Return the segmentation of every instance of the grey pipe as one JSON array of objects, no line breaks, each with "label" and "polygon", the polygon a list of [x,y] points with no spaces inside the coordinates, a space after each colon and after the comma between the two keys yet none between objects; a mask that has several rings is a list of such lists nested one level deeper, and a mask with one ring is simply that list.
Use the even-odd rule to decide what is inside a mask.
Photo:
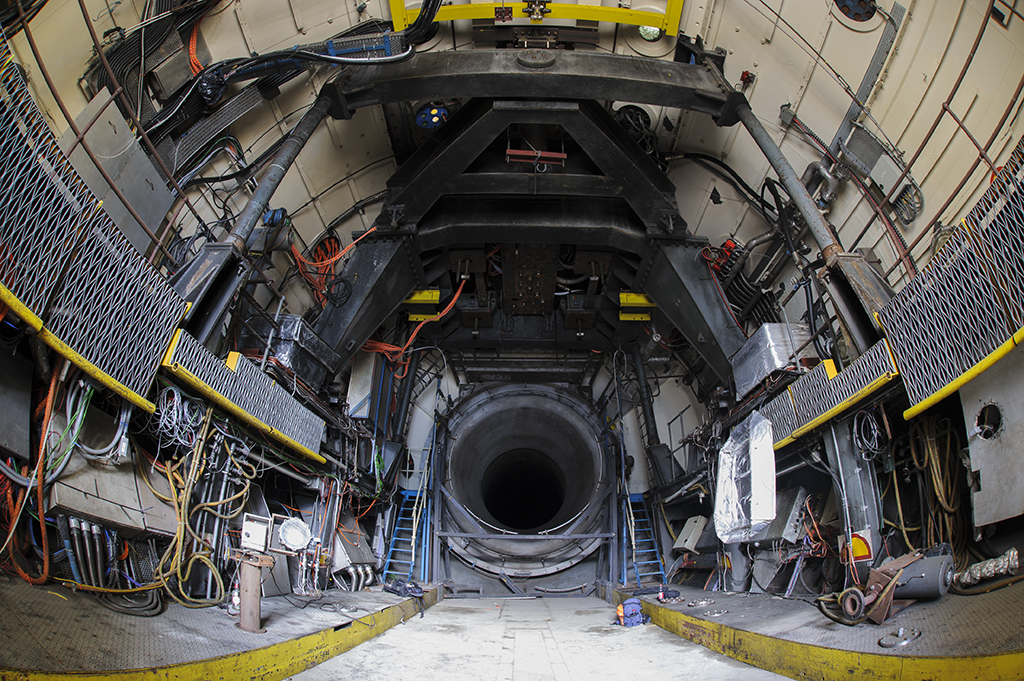
[{"label": "grey pipe", "polygon": [[300,482],[310,488],[313,483],[313,478],[303,476],[289,468],[268,459],[255,451],[243,449],[242,454],[248,458],[253,458],[262,464],[272,468],[285,475]]},{"label": "grey pipe", "polygon": [[770,230],[754,237],[747,242],[743,247],[739,256],[722,286],[722,291],[728,291],[729,287],[741,271],[752,250],[757,247],[771,241],[777,237],[777,230]]},{"label": "grey pipe", "polygon": [[69,521],[74,548],[81,570],[81,575],[85,584],[94,585],[92,557],[91,545],[88,541],[84,542],[82,538],[81,523],[77,518],[71,517]]},{"label": "grey pipe", "polygon": [[328,98],[321,96],[303,116],[282,145],[269,166],[267,171],[236,221],[233,229],[227,240],[232,241],[240,251],[244,252],[246,243],[257,223],[266,210],[270,200],[280,185],[286,173],[314,131],[326,116],[332,105]]},{"label": "grey pipe", "polygon": [[[814,191],[823,179],[826,183],[828,188],[821,194],[821,200],[826,204],[832,204],[837,198],[839,180],[833,173],[829,171],[821,161],[816,161],[808,164],[801,178],[801,182],[807,189],[809,193],[813,195]],[[814,179],[816,176],[820,178],[816,183]]]},{"label": "grey pipe", "polygon": [[795,171],[775,142],[761,124],[746,102],[741,102],[736,109],[737,115],[764,154],[790,196],[794,204],[808,225],[814,238],[826,260],[841,250],[834,237],[830,228],[821,215],[817,206],[804,185],[800,181]]},{"label": "grey pipe", "polygon": [[640,393],[641,405],[647,430],[648,447],[660,444],[660,440],[653,410],[652,398],[646,376],[643,359],[639,345],[635,345],[632,350],[632,357]]},{"label": "grey pipe", "polygon": [[353,566],[350,565],[346,570],[347,574],[349,578],[349,587],[350,591],[355,591],[356,578],[355,577]]}]

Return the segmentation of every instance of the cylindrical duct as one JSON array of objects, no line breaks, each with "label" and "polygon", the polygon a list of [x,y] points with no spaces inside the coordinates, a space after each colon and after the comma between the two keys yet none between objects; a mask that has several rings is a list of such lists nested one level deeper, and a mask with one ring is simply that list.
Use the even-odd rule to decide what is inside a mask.
[{"label": "cylindrical duct", "polygon": [[600,538],[506,539],[508,535],[562,536],[600,533],[604,525],[606,492],[609,484],[601,434],[603,425],[591,405],[564,388],[545,385],[504,385],[482,389],[463,400],[455,409],[450,424],[450,444],[444,485],[456,503],[449,503],[443,525],[448,532],[489,535],[485,538],[450,538],[451,549],[470,564],[491,573],[505,572],[517,576],[538,576],[564,570],[592,553],[604,541]]},{"label": "cylindrical duct", "polygon": [[942,555],[920,559],[906,567],[900,577],[900,582],[894,591],[894,598],[901,599],[934,599],[945,595],[953,581],[955,564],[952,555]]}]

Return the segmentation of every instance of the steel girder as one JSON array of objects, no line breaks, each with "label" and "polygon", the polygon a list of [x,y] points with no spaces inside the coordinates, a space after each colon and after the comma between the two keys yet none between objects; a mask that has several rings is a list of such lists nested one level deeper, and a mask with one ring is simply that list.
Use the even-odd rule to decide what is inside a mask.
[{"label": "steel girder", "polygon": [[360,351],[362,345],[423,280],[422,266],[418,258],[413,257],[408,241],[402,238],[363,242],[356,248],[343,273],[351,285],[351,292],[347,300],[339,305],[329,301],[325,306],[315,327],[316,334],[338,354],[338,363],[332,368],[336,370]]},{"label": "steel girder", "polygon": [[721,127],[738,123],[737,106],[746,100],[724,78],[713,63],[690,64],[592,52],[525,49],[521,50],[471,50],[418,54],[402,63],[351,66],[325,86],[322,93],[333,100],[332,117],[348,119],[356,109],[368,106],[408,101],[512,97],[526,95],[533,99],[624,101],[679,108],[709,114]]},{"label": "steel girder", "polygon": [[[625,200],[639,219],[641,230],[662,228],[684,230],[686,224],[678,213],[674,185],[645,152],[604,109],[592,101],[507,101],[473,100],[460,114],[446,125],[436,139],[425,144],[388,180],[389,195],[377,223],[394,227],[418,224],[436,202],[444,196],[492,195],[548,196],[613,199]],[[466,172],[491,144],[513,124],[518,125],[538,124],[560,126],[581,148],[598,173],[528,172]],[[562,210],[563,220],[569,212]]]},{"label": "steel girder", "polygon": [[634,284],[637,289],[645,292],[684,336],[694,349],[708,364],[705,374],[709,371],[714,375],[707,377],[709,383],[727,382],[732,373],[729,359],[744,343],[745,337],[729,310],[713,274],[706,265],[699,244],[659,241],[651,242]]},{"label": "steel girder", "polygon": [[[395,310],[417,278],[401,263],[458,245],[507,242],[568,243],[636,254],[644,261],[631,290],[647,292],[706,362],[705,383],[728,382],[731,371],[728,359],[744,341],[698,254],[705,241],[689,235],[676,207],[674,184],[598,102],[615,100],[675,107],[707,113],[721,126],[736,123],[735,107],[745,99],[727,84],[714,64],[694,65],[590,53],[496,50],[421,54],[401,64],[353,66],[324,88],[323,94],[333,99],[332,116],[346,119],[359,107],[417,100],[464,100],[463,109],[408,158],[388,183],[389,199],[376,223],[382,238],[404,239],[402,249],[372,241],[358,247],[344,274],[357,273],[352,299],[342,309],[326,308],[317,330],[345,362]],[[494,161],[502,150],[494,142],[514,124],[559,126],[578,147],[558,172],[511,172],[507,163]],[[447,331],[445,336],[471,343],[479,337]],[[530,100],[514,99],[528,93]]]}]

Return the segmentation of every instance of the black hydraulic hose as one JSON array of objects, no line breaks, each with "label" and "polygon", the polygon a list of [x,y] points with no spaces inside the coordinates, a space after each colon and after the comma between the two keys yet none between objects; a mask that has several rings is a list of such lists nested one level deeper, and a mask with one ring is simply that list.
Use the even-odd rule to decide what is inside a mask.
[{"label": "black hydraulic hose", "polygon": [[412,24],[402,32],[407,42],[411,45],[420,44],[430,37],[430,27],[433,22],[442,3],[441,0],[428,0],[424,4],[419,14]]},{"label": "black hydraulic hose", "polygon": [[105,607],[113,611],[128,615],[142,617],[152,617],[161,614],[163,608],[163,604],[159,589],[150,589],[140,594],[104,593],[99,594],[99,602]]},{"label": "black hydraulic hose", "polygon": [[90,586],[100,586],[97,581],[95,571],[96,567],[92,542],[89,534],[88,523],[83,522],[81,529],[76,525],[72,525],[72,530],[73,536],[78,536],[84,548],[85,564],[85,568],[84,577]]},{"label": "black hydraulic hose", "polygon": [[94,547],[94,554],[93,558],[95,562],[95,572],[96,586],[102,586],[104,578],[105,566],[103,546],[101,539],[101,528],[97,525],[92,523],[91,527],[92,535],[92,539]]}]

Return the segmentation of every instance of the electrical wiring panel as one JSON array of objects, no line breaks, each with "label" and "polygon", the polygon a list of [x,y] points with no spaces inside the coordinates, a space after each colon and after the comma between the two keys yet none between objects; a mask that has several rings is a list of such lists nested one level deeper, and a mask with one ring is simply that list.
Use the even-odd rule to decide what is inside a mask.
[{"label": "electrical wiring panel", "polygon": [[[173,535],[178,520],[171,507],[156,496],[137,475],[137,466],[146,466],[146,462],[136,461],[138,453],[134,452],[117,466],[91,462],[78,455],[73,456],[61,477],[51,488],[49,513],[61,513],[85,518],[117,528],[127,536],[150,533],[166,536]],[[87,437],[109,440],[115,430],[110,417],[92,407],[83,424]],[[67,428],[67,420],[61,413],[51,419],[50,431],[55,439]],[[154,473],[149,479],[159,494],[168,495],[170,490],[167,481]]]}]

